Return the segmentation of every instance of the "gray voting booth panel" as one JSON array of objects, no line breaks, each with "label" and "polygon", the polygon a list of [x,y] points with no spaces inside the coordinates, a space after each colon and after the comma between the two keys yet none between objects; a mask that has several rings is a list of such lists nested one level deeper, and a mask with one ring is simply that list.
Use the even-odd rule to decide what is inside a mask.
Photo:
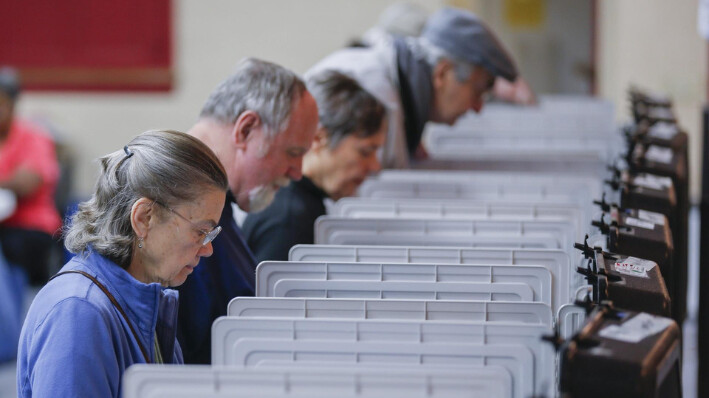
[{"label": "gray voting booth panel", "polygon": [[552,283],[552,272],[543,266],[529,265],[499,265],[376,263],[325,263],[303,262],[275,262],[267,261],[259,264],[256,271],[256,296],[267,297],[371,298],[432,299],[470,300],[481,299],[504,300],[506,296],[513,301],[526,301],[541,302],[552,307],[555,312],[563,303],[559,301],[561,287]]},{"label": "gray voting booth panel", "polygon": [[582,240],[585,234],[589,232],[591,221],[587,216],[586,208],[573,204],[561,204],[551,205],[544,203],[504,203],[476,202],[468,200],[376,198],[349,197],[338,200],[329,209],[328,214],[332,216],[355,218],[392,218],[425,219],[480,220],[550,221],[567,221],[573,224],[576,232],[576,239]]},{"label": "gray voting booth panel", "polygon": [[591,207],[591,200],[600,196],[602,189],[592,189],[582,183],[550,182],[546,183],[535,181],[528,182],[484,181],[449,180],[443,179],[433,181],[423,180],[394,180],[373,178],[365,180],[358,189],[358,197],[385,198],[455,199],[519,203],[542,202],[553,204],[571,203]]},{"label": "gray voting booth panel", "polygon": [[297,245],[292,247],[289,253],[289,260],[294,261],[325,262],[352,262],[409,263],[466,264],[492,264],[541,265],[551,270],[555,284],[560,286],[569,285],[569,290],[565,295],[563,289],[559,289],[559,300],[564,304],[577,297],[577,290],[586,283],[579,274],[575,272],[575,268],[566,252],[557,249],[547,250],[525,249],[495,249],[440,247],[384,246],[314,245]]},{"label": "gray voting booth panel", "polygon": [[367,178],[375,179],[398,180],[414,180],[419,179],[431,181],[432,180],[454,180],[475,181],[482,182],[488,180],[520,183],[521,182],[530,182],[543,183],[557,181],[567,183],[582,183],[593,189],[602,184],[602,181],[591,175],[571,176],[560,171],[556,173],[540,174],[532,172],[520,171],[490,171],[468,170],[461,169],[455,170],[399,169],[385,169],[374,175]]},{"label": "gray voting booth panel", "polygon": [[[606,115],[614,120],[615,111],[612,101],[588,95],[572,94],[542,94],[538,96],[538,106],[544,109],[548,109],[560,112],[580,112],[586,114],[590,112],[597,112],[604,111],[598,116]],[[491,103],[485,106],[502,107],[517,106],[517,105],[506,103]]]},{"label": "gray voting booth panel", "polygon": [[615,112],[613,104],[609,101],[576,97],[560,96],[540,96],[538,105],[533,107],[522,107],[514,105],[495,103],[487,104],[481,112],[477,114],[469,112],[461,117],[456,123],[454,128],[471,132],[492,133],[514,129],[521,131],[537,130],[543,128],[552,133],[565,134],[575,131],[596,135],[604,135],[613,134],[617,129],[615,125]]},{"label": "gray voting booth panel", "polygon": [[578,251],[574,249],[575,237],[574,225],[570,222],[554,221],[442,220],[418,220],[383,218],[379,219],[365,218],[356,219],[330,216],[320,216],[315,223],[315,244],[356,245],[442,246],[456,247],[549,249],[563,249],[573,258],[578,255]]},{"label": "gray voting booth panel", "polygon": [[[301,320],[220,317],[214,322],[212,330],[212,364],[219,365],[262,366],[292,364],[326,364],[330,366],[340,363],[368,365],[372,363],[411,364],[430,366],[442,365],[446,366],[495,365],[503,366],[512,374],[515,397],[528,397],[537,392],[552,393],[554,383],[554,353],[551,345],[541,343],[539,339],[550,331],[542,325],[508,324],[494,324],[432,321],[330,320],[313,319]],[[549,391],[540,391],[543,385]]]},{"label": "gray voting booth panel", "polygon": [[530,181],[509,182],[504,180],[474,180],[445,178],[435,179],[423,179],[368,178],[360,185],[357,196],[378,199],[387,198],[412,199],[461,200],[494,203],[544,203],[548,205],[567,204],[575,205],[584,211],[586,215],[586,220],[590,218],[594,210],[592,199],[602,197],[602,187],[581,182],[566,182],[562,180]]},{"label": "gray voting booth panel", "polygon": [[423,141],[428,154],[433,159],[463,159],[489,161],[524,161],[547,162],[551,161],[584,162],[597,162],[604,163],[612,160],[616,153],[612,150],[613,146],[608,136],[600,135],[566,134],[562,135],[550,133],[544,130],[526,132],[518,131],[500,131],[500,134],[490,135],[482,135],[474,134],[469,131],[456,130],[446,127],[432,127],[427,132]]},{"label": "gray voting booth panel", "polygon": [[607,178],[608,174],[607,162],[596,159],[576,159],[572,160],[552,159],[537,160],[491,159],[470,159],[464,155],[456,156],[449,156],[435,158],[431,157],[410,164],[411,168],[417,170],[474,170],[484,172],[536,173],[541,175],[562,173],[569,176],[588,176],[599,179]]},{"label": "gray voting booth panel", "polygon": [[560,184],[570,190],[575,189],[579,184],[584,185],[589,190],[589,194],[594,196],[602,194],[603,184],[603,179],[592,175],[569,175],[560,170],[559,172],[539,173],[531,171],[519,171],[513,172],[509,171],[453,170],[427,170],[405,169],[386,169],[376,175],[368,177],[367,180],[408,181],[432,182],[441,181],[448,181],[474,183],[492,182],[514,184],[535,184],[539,185]]},{"label": "gray voting booth panel", "polygon": [[228,306],[227,315],[232,316],[256,318],[276,318],[281,317],[310,319],[315,318],[356,319],[385,319],[496,322],[514,322],[544,325],[550,329],[553,325],[552,309],[546,304],[535,302],[488,302],[454,301],[355,299],[292,298],[258,297],[238,297],[231,300]]},{"label": "gray voting booth panel", "polygon": [[[535,107],[513,107],[491,103],[478,115],[467,114],[460,118],[454,126],[430,124],[422,137],[431,159],[455,161],[478,161],[478,165],[489,163],[491,169],[510,169],[546,171],[560,170],[558,166],[563,166],[563,172],[593,168],[602,169],[602,165],[614,155],[612,148],[620,147],[621,137],[616,131],[613,107],[607,103],[575,99],[571,101],[557,97],[544,101]],[[509,166],[517,161],[521,166]]]},{"label": "gray voting booth panel", "polygon": [[[573,206],[579,209],[584,215],[581,228],[585,231],[596,208],[592,203],[592,199],[601,199],[603,192],[602,179],[596,176],[566,175],[558,173],[518,172],[495,172],[448,170],[384,170],[376,176],[372,176],[366,179],[358,190],[359,197],[398,199],[464,200],[472,205],[488,204],[501,212],[500,216],[516,210],[504,207],[514,204],[527,206],[534,205],[537,210],[545,210],[540,216],[554,217],[553,208],[558,207],[563,214],[565,206]],[[521,217],[528,217],[528,212],[521,211]]]},{"label": "gray voting booth panel", "polygon": [[128,368],[123,378],[123,398],[220,398],[229,397],[252,398],[262,397],[275,398],[349,397],[370,398],[466,398],[470,397],[489,398],[512,398],[512,382],[510,374],[503,368],[494,366],[480,366],[457,369],[416,368],[400,369],[381,368],[377,369],[366,369],[362,367],[340,367],[335,369],[320,367],[281,368],[273,367],[267,369],[201,365],[155,365],[137,364]]},{"label": "gray voting booth panel", "polygon": [[514,119],[514,114],[528,115],[543,114],[552,117],[558,117],[575,118],[576,123],[570,126],[566,125],[561,126],[557,124],[558,127],[564,127],[564,132],[566,127],[570,127],[584,131],[605,131],[612,132],[615,128],[615,108],[612,102],[588,96],[560,94],[547,94],[538,96],[536,107],[521,107],[517,105],[501,102],[487,103],[480,113],[469,112],[460,119],[460,124],[479,123],[481,117],[495,119],[503,118],[507,119],[512,118],[512,122],[518,121]]},{"label": "gray voting booth panel", "polygon": [[[615,121],[615,108],[612,101],[607,100],[587,95],[565,94],[544,94],[538,96],[538,103],[537,105],[540,109],[556,113],[575,114],[581,114],[600,119]],[[487,110],[491,105],[492,109],[515,107],[517,105],[506,103],[491,103],[486,105]]]},{"label": "gray voting booth panel", "polygon": [[560,335],[565,339],[568,339],[578,332],[585,322],[586,316],[585,309],[581,307],[571,304],[566,304],[560,308],[558,318]]}]

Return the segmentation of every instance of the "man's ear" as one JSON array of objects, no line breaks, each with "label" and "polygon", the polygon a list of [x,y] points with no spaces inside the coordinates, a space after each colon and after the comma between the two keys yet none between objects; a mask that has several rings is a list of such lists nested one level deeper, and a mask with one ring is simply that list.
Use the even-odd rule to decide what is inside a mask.
[{"label": "man's ear", "polygon": [[438,62],[433,69],[432,76],[432,80],[434,88],[438,88],[442,86],[445,82],[447,75],[454,67],[453,63],[449,59],[442,58]]},{"label": "man's ear", "polygon": [[329,146],[330,140],[324,127],[318,126],[311,145],[310,150],[316,153],[328,148]]},{"label": "man's ear", "polygon": [[147,237],[151,221],[155,218],[154,209],[154,201],[148,198],[142,197],[133,204],[130,215],[131,225],[137,237],[143,238]]},{"label": "man's ear", "polygon": [[261,126],[261,120],[259,116],[255,111],[248,110],[241,113],[236,122],[232,131],[232,141],[236,147],[241,149],[245,148],[246,144],[254,129],[255,129]]}]

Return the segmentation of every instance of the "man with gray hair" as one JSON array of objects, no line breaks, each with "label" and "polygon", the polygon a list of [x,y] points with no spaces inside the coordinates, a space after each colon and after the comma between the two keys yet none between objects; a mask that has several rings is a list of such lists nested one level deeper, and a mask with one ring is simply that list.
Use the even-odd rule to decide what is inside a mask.
[{"label": "man with gray hair", "polygon": [[293,180],[300,180],[303,156],[309,150],[318,122],[318,112],[316,103],[302,80],[292,72],[280,66],[250,57],[242,61],[235,72],[211,93],[202,110],[198,122],[187,132],[201,140],[214,151],[226,170],[229,184],[226,203],[219,221],[222,231],[218,239],[212,242],[214,252],[211,257],[201,259],[190,278],[179,288],[180,296],[178,338],[182,347],[186,363],[211,363],[211,325],[216,318],[226,314],[228,302],[236,296],[253,296],[256,261],[234,219],[233,204],[247,212],[255,212],[268,206],[278,189]]},{"label": "man with gray hair", "polygon": [[297,244],[314,244],[314,223],[318,217],[326,214],[325,199],[337,200],[352,195],[368,175],[381,169],[376,153],[385,140],[386,128],[385,118],[386,109],[373,95],[367,92],[353,79],[338,71],[327,70],[308,78],[307,86],[317,102],[320,118],[314,141],[303,162],[303,178],[278,192],[272,205],[263,211],[247,216],[242,226],[245,236],[258,261],[287,261],[290,248]]},{"label": "man with gray hair", "polygon": [[389,129],[382,159],[384,167],[407,167],[409,158],[418,150],[425,124],[429,121],[452,124],[463,114],[469,110],[479,112],[483,107],[485,95],[492,91],[496,76],[512,82],[518,77],[515,64],[492,31],[476,16],[468,11],[452,8],[443,8],[429,18],[420,37],[416,38],[391,37],[368,48],[353,48],[340,50],[322,60],[309,71],[308,75],[327,69],[335,69],[351,75],[389,108]]}]

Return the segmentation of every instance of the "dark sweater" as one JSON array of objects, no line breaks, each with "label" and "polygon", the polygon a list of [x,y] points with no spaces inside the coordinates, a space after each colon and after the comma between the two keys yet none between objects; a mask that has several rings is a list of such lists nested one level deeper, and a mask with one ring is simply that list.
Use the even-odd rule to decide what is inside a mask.
[{"label": "dark sweater", "polygon": [[211,364],[211,333],[212,323],[220,316],[226,315],[227,306],[231,299],[238,296],[254,296],[255,270],[256,263],[233,217],[232,205],[235,201],[234,196],[229,192],[219,223],[223,228],[221,234],[212,242],[213,256],[201,258],[199,264],[183,285],[177,288],[179,292],[178,339],[182,347],[185,361],[189,364]]},{"label": "dark sweater", "polygon": [[323,201],[327,196],[324,191],[314,185],[311,180],[304,176],[301,180],[292,182],[286,187],[278,191],[272,204],[261,212],[249,214],[243,225],[243,230],[247,243],[258,262],[269,260],[278,261],[286,261],[291,247],[297,244],[312,244],[314,240],[314,223],[317,217],[326,214],[325,207]]}]

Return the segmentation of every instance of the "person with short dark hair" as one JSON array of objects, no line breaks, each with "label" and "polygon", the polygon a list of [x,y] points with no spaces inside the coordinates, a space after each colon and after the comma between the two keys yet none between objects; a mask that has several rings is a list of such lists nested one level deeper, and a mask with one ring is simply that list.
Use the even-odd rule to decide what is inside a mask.
[{"label": "person with short dark hair", "polygon": [[15,116],[15,108],[20,92],[20,84],[17,72],[10,68],[1,68],[0,73],[0,188],[10,190],[17,197],[17,204],[14,213],[0,224],[0,242],[3,254],[9,263],[23,267],[27,272],[32,285],[43,285],[49,277],[49,259],[54,236],[61,226],[61,219],[55,206],[54,193],[60,174],[53,140],[48,133],[38,126]]},{"label": "person with short dark hair", "polygon": [[386,110],[382,103],[361,87],[357,81],[340,72],[327,70],[309,77],[307,84],[318,105],[320,123],[310,150],[306,153],[303,163],[303,178],[299,181],[294,181],[278,192],[274,201],[265,211],[247,215],[243,228],[248,243],[258,262],[268,260],[287,260],[290,248],[296,244],[313,243],[315,219],[327,212],[323,201],[327,198],[334,200],[353,195],[361,183],[369,174],[379,171],[380,165],[377,154],[385,139],[386,123]]},{"label": "person with short dark hair", "polygon": [[137,136],[122,149],[100,158],[101,171],[94,193],[88,201],[81,203],[65,232],[65,245],[75,256],[39,291],[30,308],[21,333],[17,365],[17,397],[121,397],[121,378],[126,368],[135,363],[183,363],[182,353],[176,338],[178,292],[167,288],[181,285],[198,264],[201,257],[209,257],[213,251],[212,242],[221,230],[218,221],[225,199],[227,179],[224,169],[213,152],[200,141],[186,134],[173,131],[150,131]]}]

